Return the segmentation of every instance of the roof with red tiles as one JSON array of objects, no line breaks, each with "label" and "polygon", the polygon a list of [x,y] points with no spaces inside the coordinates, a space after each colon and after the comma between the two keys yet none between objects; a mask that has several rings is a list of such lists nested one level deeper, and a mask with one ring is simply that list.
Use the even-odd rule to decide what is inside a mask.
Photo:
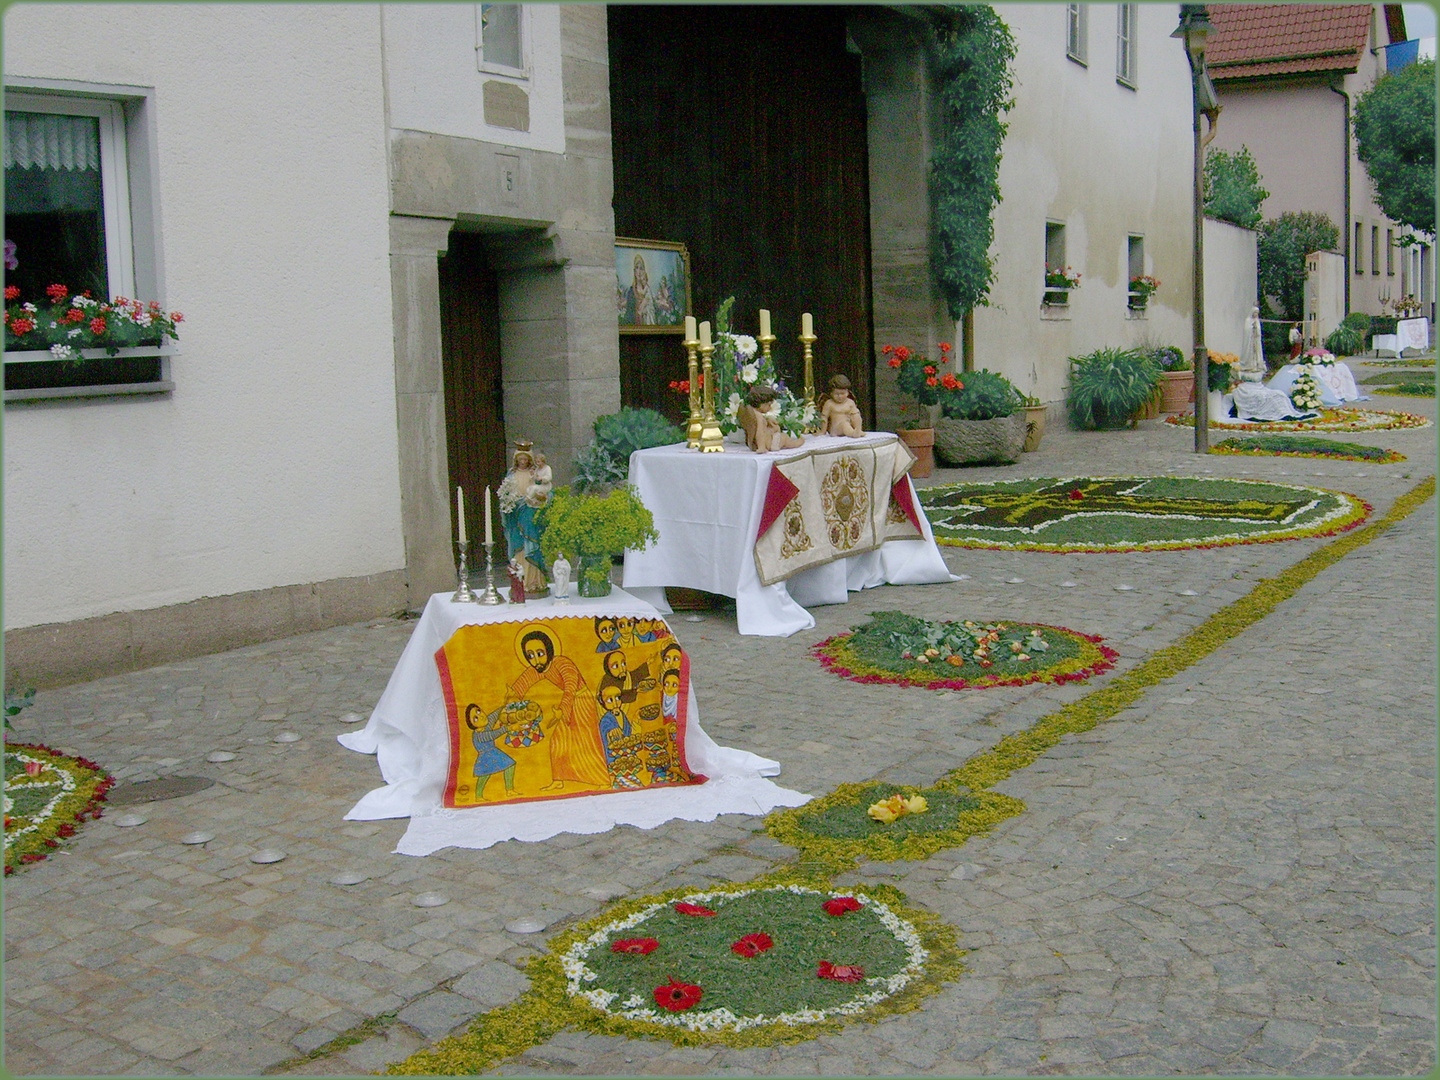
[{"label": "roof with red tiles", "polygon": [[1214,81],[1305,73],[1343,73],[1355,71],[1370,38],[1373,4],[1241,4],[1219,3],[1207,5],[1209,19],[1215,28],[1206,47],[1206,64]]}]

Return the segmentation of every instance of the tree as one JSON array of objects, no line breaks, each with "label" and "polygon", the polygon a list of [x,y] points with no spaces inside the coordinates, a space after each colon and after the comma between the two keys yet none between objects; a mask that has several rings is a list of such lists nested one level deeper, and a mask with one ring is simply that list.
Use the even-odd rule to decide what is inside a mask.
[{"label": "tree", "polygon": [[1389,218],[1431,236],[1435,233],[1436,203],[1435,198],[1436,72],[1433,58],[1413,63],[1381,78],[1356,101],[1354,129],[1359,156],[1376,190],[1376,202]]},{"label": "tree", "polygon": [[1261,176],[1247,147],[1242,146],[1239,151],[1210,150],[1204,165],[1204,210],[1210,216],[1252,229],[1259,228],[1262,218],[1259,207],[1270,193],[1261,186]]},{"label": "tree", "polygon": [[953,319],[985,301],[994,273],[988,250],[993,238],[992,208],[1000,201],[998,175],[1002,141],[1007,127],[999,117],[1013,104],[1009,97],[1015,44],[1008,28],[991,6],[980,4],[951,8],[952,23],[936,31],[932,55],[940,117],[931,164],[931,188],[934,211],[935,268],[941,293]]},{"label": "tree", "polygon": [[1297,320],[1303,317],[1303,293],[1306,276],[1305,256],[1314,251],[1334,251],[1339,245],[1339,229],[1324,213],[1302,212],[1288,212],[1275,219],[1264,222],[1260,227],[1257,247],[1259,300],[1271,295],[1279,300],[1287,319]]}]

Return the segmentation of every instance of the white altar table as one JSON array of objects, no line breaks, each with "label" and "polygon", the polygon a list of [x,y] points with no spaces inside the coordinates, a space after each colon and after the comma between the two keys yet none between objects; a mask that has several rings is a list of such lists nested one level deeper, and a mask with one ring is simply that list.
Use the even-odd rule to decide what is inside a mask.
[{"label": "white altar table", "polygon": [[446,704],[434,654],[464,625],[529,621],[548,616],[611,614],[653,619],[661,616],[653,606],[616,588],[608,598],[581,599],[572,583],[570,605],[558,605],[549,597],[519,605],[486,605],[452,602],[449,593],[432,594],[365,728],[336,737],[348,749],[376,755],[384,785],[369,792],[345,815],[346,821],[409,817],[411,824],[395,849],[400,854],[425,855],[444,847],[484,848],[506,839],[539,841],[562,832],[586,834],[604,832],[622,823],[650,829],[672,819],[708,821],[723,813],[763,814],[776,807],[803,805],[811,797],[780,787],[764,777],[780,773],[780,763],[745,751],[718,746],[701,728],[692,677],[689,695],[692,710],[684,748],[692,771],[709,778],[701,785],[576,796],[515,804],[447,809],[441,804],[450,755]]},{"label": "white altar table", "polygon": [[640,450],[630,457],[630,479],[654,517],[661,541],[646,551],[625,553],[624,588],[665,610],[664,586],[681,586],[734,597],[740,634],[786,636],[816,625],[806,607],[847,602],[849,592],[884,584],[926,584],[952,581],[908,475],[903,478],[924,538],[888,541],[868,552],[816,566],[769,585],[762,585],[755,563],[754,550],[773,465],[820,449],[877,446],[897,437],[884,431],[856,439],[808,435],[803,448],[757,455],[742,443],[726,443],[724,454],[703,454],[680,445]]}]

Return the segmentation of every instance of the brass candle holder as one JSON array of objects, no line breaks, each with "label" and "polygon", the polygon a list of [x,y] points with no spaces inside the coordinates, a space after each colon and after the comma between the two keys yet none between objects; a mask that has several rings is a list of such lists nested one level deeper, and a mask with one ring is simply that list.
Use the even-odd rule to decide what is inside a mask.
[{"label": "brass candle holder", "polygon": [[698,339],[686,339],[682,343],[687,352],[689,395],[689,410],[686,445],[689,449],[700,449],[703,429],[702,404],[702,388],[698,376],[697,349],[699,345]]},{"label": "brass candle holder", "polygon": [[821,431],[818,411],[820,407],[816,397],[813,378],[813,345],[818,339],[813,333],[807,334],[802,332],[798,337],[802,345],[804,365],[804,394],[803,401],[817,410],[816,420],[805,428],[807,434]]},{"label": "brass candle holder", "polygon": [[758,336],[757,340],[760,346],[763,358],[768,364],[771,360],[771,350],[776,338],[773,334]]},{"label": "brass candle holder", "polygon": [[723,452],[723,435],[714,412],[714,384],[712,368],[712,355],[715,347],[711,344],[700,346],[703,365],[703,415],[701,419],[701,429],[698,449],[702,452]]}]

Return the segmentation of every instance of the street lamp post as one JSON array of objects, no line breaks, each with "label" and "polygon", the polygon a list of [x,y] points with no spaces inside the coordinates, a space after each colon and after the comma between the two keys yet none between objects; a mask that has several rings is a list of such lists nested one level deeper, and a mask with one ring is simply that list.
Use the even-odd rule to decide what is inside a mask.
[{"label": "street lamp post", "polygon": [[[1192,308],[1195,435],[1195,453],[1208,453],[1208,352],[1204,343],[1204,301],[1203,240],[1204,207],[1203,184],[1203,149],[1214,137],[1220,106],[1205,65],[1205,53],[1208,35],[1215,27],[1208,21],[1205,4],[1181,4],[1180,25],[1170,36],[1183,39],[1192,75],[1193,136],[1193,229]],[[1208,132],[1202,140],[1201,115],[1208,119]]]}]

